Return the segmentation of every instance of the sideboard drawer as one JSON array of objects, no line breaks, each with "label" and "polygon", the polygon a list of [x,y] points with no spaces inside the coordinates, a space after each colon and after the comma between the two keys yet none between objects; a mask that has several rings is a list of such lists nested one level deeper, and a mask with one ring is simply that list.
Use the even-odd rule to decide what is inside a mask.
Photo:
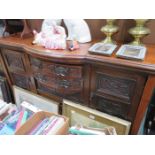
[{"label": "sideboard drawer", "polygon": [[56,82],[56,92],[60,94],[66,95],[73,94],[79,92],[81,92],[83,89],[83,80],[81,79],[67,80],[69,79],[57,79]]},{"label": "sideboard drawer", "polygon": [[50,73],[51,74],[52,73],[53,75],[54,68],[54,64],[50,62],[47,62],[37,58],[30,57],[30,62],[32,70],[37,72],[40,71],[38,72]]},{"label": "sideboard drawer", "polygon": [[51,94],[55,94],[55,88],[53,87],[51,87],[47,84],[40,82],[42,81],[36,81],[35,79],[37,91],[40,93],[40,92],[45,93],[49,95]]},{"label": "sideboard drawer", "polygon": [[44,61],[40,59],[34,58],[31,57],[30,60],[33,72],[34,71],[40,71],[46,73],[47,73],[60,77],[65,77],[80,78],[82,77],[82,66],[66,65],[59,64],[55,64],[50,62]]},{"label": "sideboard drawer", "polygon": [[50,83],[50,84],[41,80],[39,80],[35,79],[35,83],[36,87],[38,93],[43,93],[53,96],[51,95],[56,95],[64,98],[73,100],[74,101],[80,102],[82,104],[84,102],[83,99],[83,80],[76,79],[76,81],[68,80],[70,81],[66,80],[58,79],[60,80],[54,80],[53,84]]},{"label": "sideboard drawer", "polygon": [[67,65],[63,65],[55,64],[54,69],[54,74],[58,75],[56,76],[65,77],[69,77],[78,78],[82,78],[82,66],[72,66],[74,65],[71,66]]},{"label": "sideboard drawer", "polygon": [[41,82],[52,86],[53,85],[54,87],[55,83],[55,77],[50,74],[45,73],[47,74],[40,72],[35,72],[34,71],[33,76],[36,81],[40,81]]}]

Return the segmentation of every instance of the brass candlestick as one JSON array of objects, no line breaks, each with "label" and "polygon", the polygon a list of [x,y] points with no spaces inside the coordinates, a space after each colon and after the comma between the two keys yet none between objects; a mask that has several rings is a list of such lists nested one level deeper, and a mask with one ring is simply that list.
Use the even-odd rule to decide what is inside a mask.
[{"label": "brass candlestick", "polygon": [[115,19],[107,19],[106,22],[107,20],[107,25],[106,25],[101,28],[102,29],[100,30],[106,34],[106,38],[101,42],[108,44],[115,44],[115,43],[112,39],[112,35],[118,31],[118,26],[116,26],[114,25]]},{"label": "brass candlestick", "polygon": [[150,30],[148,28],[144,27],[145,23],[149,20],[147,19],[135,19],[136,23],[136,27],[130,29],[129,32],[132,36],[133,34],[134,40],[134,41],[129,44],[136,45],[143,45],[141,42],[141,38],[147,35],[148,34],[150,34]]}]

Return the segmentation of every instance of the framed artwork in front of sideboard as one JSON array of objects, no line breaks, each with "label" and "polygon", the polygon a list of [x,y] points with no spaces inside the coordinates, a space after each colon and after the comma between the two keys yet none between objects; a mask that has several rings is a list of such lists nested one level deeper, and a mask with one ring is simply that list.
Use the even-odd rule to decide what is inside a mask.
[{"label": "framed artwork in front of sideboard", "polygon": [[115,128],[117,133],[117,134],[122,135],[129,134],[131,123],[131,122],[124,120],[114,116],[112,116],[108,114],[100,112],[96,110],[92,109],[88,107],[86,107],[68,100],[63,100],[63,115],[64,115],[69,118],[69,122],[70,126],[79,125],[81,125],[94,128],[98,128],[102,129],[102,128],[111,126]]}]

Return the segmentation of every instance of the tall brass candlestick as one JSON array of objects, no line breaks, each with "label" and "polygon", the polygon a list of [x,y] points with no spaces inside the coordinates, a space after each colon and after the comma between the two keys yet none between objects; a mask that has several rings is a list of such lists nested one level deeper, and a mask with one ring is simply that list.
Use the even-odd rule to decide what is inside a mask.
[{"label": "tall brass candlestick", "polygon": [[107,25],[106,25],[101,28],[102,29],[100,30],[106,34],[106,38],[101,42],[108,44],[115,44],[115,43],[112,39],[112,35],[118,31],[118,26],[116,26],[114,25],[115,19],[107,19],[106,22],[107,20]]},{"label": "tall brass candlestick", "polygon": [[149,20],[147,19],[135,19],[136,23],[136,27],[130,29],[129,32],[132,36],[133,34],[134,40],[134,41],[129,44],[136,45],[143,45],[141,41],[141,38],[147,35],[148,34],[150,34],[150,30],[148,28],[144,27],[145,23]]}]

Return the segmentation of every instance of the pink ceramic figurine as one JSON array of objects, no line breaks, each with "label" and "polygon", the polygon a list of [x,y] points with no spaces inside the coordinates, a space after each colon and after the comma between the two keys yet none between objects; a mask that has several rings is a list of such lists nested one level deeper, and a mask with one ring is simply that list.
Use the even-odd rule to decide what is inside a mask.
[{"label": "pink ceramic figurine", "polygon": [[65,29],[61,26],[57,25],[57,23],[53,20],[51,20],[51,23],[46,21],[47,25],[46,26],[44,22],[43,24],[42,31],[39,33],[38,34],[35,30],[33,31],[34,37],[34,41],[31,43],[35,44],[40,45],[48,49],[65,49],[66,47],[66,36]]}]

